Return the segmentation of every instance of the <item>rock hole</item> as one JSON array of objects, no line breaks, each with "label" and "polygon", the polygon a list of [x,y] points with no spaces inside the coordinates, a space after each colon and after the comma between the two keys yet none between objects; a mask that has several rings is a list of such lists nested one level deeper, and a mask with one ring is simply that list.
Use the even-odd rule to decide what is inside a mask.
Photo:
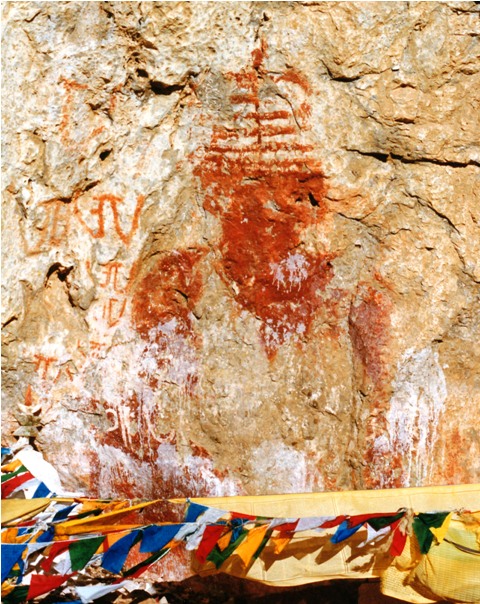
[{"label": "rock hole", "polygon": [[317,207],[319,206],[319,202],[318,201],[310,191],[308,194],[308,196],[310,203],[313,207]]},{"label": "rock hole", "polygon": [[158,81],[153,81],[153,79],[150,83],[151,90],[158,95],[169,95],[175,92],[182,90],[184,86],[176,84],[172,85],[168,85],[162,82]]},{"label": "rock hole", "polygon": [[378,152],[369,152],[367,155],[372,157],[378,160],[383,162],[387,162],[389,157],[389,155],[384,153]]},{"label": "rock hole", "polygon": [[66,279],[69,273],[73,270],[73,266],[66,267],[57,262],[52,264],[50,268],[48,269],[45,281],[45,284],[49,279],[55,272],[60,281],[65,282]]},{"label": "rock hole", "polygon": [[139,68],[136,71],[136,73],[138,77],[146,78],[150,77],[148,75],[148,73],[145,69]]},{"label": "rock hole", "polygon": [[13,322],[19,319],[18,318],[17,316],[16,316],[14,316],[10,318],[2,325],[2,328],[4,328]]},{"label": "rock hole", "polygon": [[111,153],[111,149],[107,149],[109,150],[105,150],[101,152],[100,152],[99,156],[101,161],[104,161]]},{"label": "rock hole", "polygon": [[93,188],[97,185],[99,181],[95,181],[90,183],[85,186],[84,191],[86,192]]},{"label": "rock hole", "polygon": [[[35,440],[36,437],[30,436],[29,438],[28,436],[29,444],[32,448],[35,451],[39,451],[39,450],[36,445]],[[39,433],[43,427],[41,426],[40,425],[37,429]]]}]

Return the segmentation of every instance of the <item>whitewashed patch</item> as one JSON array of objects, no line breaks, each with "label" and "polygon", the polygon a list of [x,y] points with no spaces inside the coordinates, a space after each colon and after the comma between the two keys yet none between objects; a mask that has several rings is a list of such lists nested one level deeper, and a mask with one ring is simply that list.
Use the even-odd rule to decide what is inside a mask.
[{"label": "whitewashed patch", "polygon": [[405,486],[414,486],[428,483],[431,477],[433,468],[432,454],[438,435],[438,428],[447,396],[447,387],[445,377],[436,352],[429,347],[417,352],[409,351],[399,365],[393,385],[394,391],[387,416],[388,426],[388,434],[386,439],[382,437],[376,442],[378,453],[400,455],[403,463],[402,482]]}]

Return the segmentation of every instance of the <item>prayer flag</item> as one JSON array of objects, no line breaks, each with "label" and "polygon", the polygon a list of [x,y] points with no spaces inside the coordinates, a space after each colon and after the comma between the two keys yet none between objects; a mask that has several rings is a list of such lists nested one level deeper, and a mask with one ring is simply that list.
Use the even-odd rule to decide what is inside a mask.
[{"label": "prayer flag", "polygon": [[100,536],[89,539],[79,539],[72,543],[69,549],[70,558],[73,572],[83,569],[91,559],[105,539],[105,536]]},{"label": "prayer flag", "polygon": [[185,525],[182,524],[174,524],[170,525],[155,525],[147,527],[142,531],[143,534],[140,549],[140,553],[152,552],[156,552],[162,549],[178,534],[180,529]]},{"label": "prayer flag", "polygon": [[337,544],[347,539],[357,532],[362,526],[362,524],[358,524],[350,528],[348,520],[345,520],[339,525],[337,530],[330,540],[332,543]]},{"label": "prayer flag", "polygon": [[13,478],[2,484],[1,489],[1,493],[2,499],[8,498],[15,490],[19,488],[25,483],[35,478],[31,473],[27,471]]},{"label": "prayer flag", "polygon": [[400,525],[401,520],[398,520],[393,524],[391,529],[393,533],[392,541],[390,547],[390,555],[394,557],[399,556],[403,553],[407,538],[406,532],[403,531],[399,525]]},{"label": "prayer flag", "polygon": [[48,553],[48,557],[42,561],[41,565],[42,569],[46,572],[50,572],[51,568],[56,557],[62,553],[68,550],[72,542],[70,541],[64,541],[60,542],[54,542],[50,549]]},{"label": "prayer flag", "polygon": [[29,585],[25,586],[17,586],[5,596],[2,596],[2,604],[19,604],[25,602],[29,589]]},{"label": "prayer flag", "polygon": [[449,513],[446,517],[443,523],[440,527],[436,528],[434,527],[430,527],[430,531],[432,532],[436,539],[438,544],[442,543],[445,537],[449,527],[452,517],[453,513]]},{"label": "prayer flag", "polygon": [[103,556],[103,558],[101,566],[105,569],[116,574],[120,573],[131,548],[140,536],[140,530],[134,530],[111,546]]},{"label": "prayer flag", "polygon": [[82,604],[88,604],[93,601],[112,592],[120,589],[126,585],[129,581],[124,581],[120,583],[115,583],[108,585],[103,584],[99,584],[84,586],[80,586],[76,587],[76,591],[81,600]]},{"label": "prayer flag", "polygon": [[27,600],[32,599],[52,591],[60,586],[68,580],[73,575],[59,576],[57,575],[51,576],[32,574],[30,584],[26,598]]},{"label": "prayer flag", "polygon": [[430,530],[430,528],[437,528],[441,527],[446,517],[448,516],[449,512],[440,512],[436,513],[419,513],[413,520],[413,529],[419,543],[421,554],[427,554],[432,544],[434,535]]},{"label": "prayer flag", "polygon": [[1,547],[1,582],[3,583],[6,579],[10,573],[14,565],[20,560],[23,553],[27,546],[26,544],[17,544],[3,543]]},{"label": "prayer flag", "polygon": [[209,525],[205,530],[202,539],[196,552],[196,556],[198,560],[201,564],[205,563],[208,556],[216,544],[218,540],[226,528],[225,525]]},{"label": "prayer flag", "polygon": [[201,505],[195,503],[189,502],[185,517],[185,522],[195,522],[208,508],[208,507]]},{"label": "prayer flag", "polygon": [[246,538],[242,542],[235,551],[234,555],[238,556],[242,561],[246,569],[247,568],[258,549],[262,543],[264,537],[268,529],[267,525],[255,527],[248,531]]}]

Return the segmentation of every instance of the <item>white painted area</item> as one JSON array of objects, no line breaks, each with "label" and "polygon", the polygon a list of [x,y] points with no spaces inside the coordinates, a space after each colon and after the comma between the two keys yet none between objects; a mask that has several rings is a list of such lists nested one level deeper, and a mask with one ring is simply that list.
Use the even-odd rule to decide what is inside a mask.
[{"label": "white painted area", "polygon": [[214,466],[212,460],[207,458],[193,455],[189,455],[182,460],[175,445],[167,443],[162,443],[157,450],[157,458],[156,462],[161,471],[165,481],[172,481],[173,484],[187,480],[186,486],[189,487],[192,493],[197,492],[200,487],[206,496],[215,497],[232,496],[237,495],[239,491],[238,484],[230,478],[219,478],[214,472]]},{"label": "white painted area", "polygon": [[98,489],[100,497],[105,497],[118,496],[118,486],[124,484],[134,484],[139,493],[150,493],[152,488],[152,470],[149,463],[135,460],[132,456],[115,447],[108,445],[98,445],[92,442],[92,447],[98,455],[99,463]]},{"label": "white painted area", "polygon": [[303,453],[279,441],[265,441],[252,451],[250,464],[253,475],[258,477],[258,491],[266,494],[275,492],[292,493],[299,493],[308,491],[307,484],[307,463]]},{"label": "white painted area", "polygon": [[376,452],[383,455],[394,454],[401,455],[403,463],[402,481],[405,487],[427,484],[431,478],[433,467],[432,453],[437,439],[439,425],[447,396],[446,380],[436,352],[429,347],[417,352],[408,351],[400,363],[393,384],[394,391],[387,416],[388,424],[388,435],[379,436],[375,443]]},{"label": "white painted area", "polygon": [[302,254],[297,253],[291,254],[286,258],[278,263],[271,263],[270,266],[276,288],[286,290],[289,292],[294,289],[299,290],[302,284],[308,277],[308,268],[309,264],[307,259]]},{"label": "white painted area", "polygon": [[158,358],[162,361],[163,367],[160,371],[164,373],[164,381],[172,382],[182,387],[189,388],[198,371],[197,353],[195,348],[191,343],[190,338],[185,337],[178,328],[177,323],[177,319],[175,317],[166,323],[160,324],[149,332],[150,342],[149,348],[151,353],[156,353],[158,349]]}]

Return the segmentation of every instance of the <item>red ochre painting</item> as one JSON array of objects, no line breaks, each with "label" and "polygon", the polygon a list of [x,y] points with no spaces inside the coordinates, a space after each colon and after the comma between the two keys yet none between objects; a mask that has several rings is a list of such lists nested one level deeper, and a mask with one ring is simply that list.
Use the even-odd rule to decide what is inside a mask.
[{"label": "red ochre painting", "polygon": [[[356,302],[349,308],[339,302],[348,292],[327,287],[334,276],[332,262],[335,256],[319,242],[318,234],[326,228],[326,183],[311,130],[308,99],[312,92],[304,77],[291,69],[280,75],[269,75],[263,66],[265,47],[252,52],[252,65],[237,73],[228,73],[224,76],[230,90],[228,98],[232,111],[230,120],[213,124],[211,137],[201,160],[193,164],[205,210],[219,220],[221,234],[215,244],[220,260],[213,265],[240,308],[259,320],[259,336],[268,359],[272,362],[281,346],[288,342],[302,342],[307,338],[316,317],[327,314],[342,315],[348,320],[350,341],[364,389],[369,391],[372,408],[365,435],[365,450],[371,466],[364,471],[365,484],[376,487],[375,474],[380,466],[388,473],[383,460],[376,457],[374,443],[385,430],[385,410],[388,402],[389,362],[384,353],[388,345],[391,307],[387,296],[367,283],[360,284]],[[199,363],[202,352],[202,335],[193,312],[205,293],[204,269],[209,260],[210,248],[200,246],[190,249],[177,249],[161,252],[144,277],[136,282],[131,299],[132,321],[160,372],[147,375],[149,388],[160,388],[162,380],[180,385],[188,400],[196,400],[199,394]],[[222,489],[237,491],[242,488],[226,474],[218,474],[211,459],[203,459],[209,483],[195,485],[173,444],[166,441],[152,430],[149,443],[134,442],[119,430],[110,430],[101,446],[112,446],[130,456],[133,464],[143,464],[160,446],[175,460],[175,469],[169,479],[160,474],[155,477],[171,487],[182,471],[187,472],[189,480],[179,486],[180,491]],[[133,412],[140,404],[132,399],[125,404]],[[116,485],[128,484],[126,476],[118,475]],[[198,458],[192,448],[192,459]]]},{"label": "red ochre painting", "polygon": [[[143,279],[136,290],[132,300],[132,315],[137,332],[154,347],[157,364],[178,375],[172,377],[176,383],[181,383],[190,394],[194,391],[198,378],[196,370],[197,347],[200,345],[201,337],[194,327],[193,307],[201,297],[203,290],[203,280],[198,264],[206,252],[202,250],[174,250],[162,254],[152,269]],[[173,355],[177,359],[176,370],[171,360]],[[154,387],[158,384],[149,384]]]},{"label": "red ochre painting", "polygon": [[308,122],[310,110],[308,103],[302,102],[295,109],[278,88],[282,84],[296,89],[297,97],[307,98],[311,91],[305,79],[293,69],[277,76],[269,75],[263,67],[265,47],[252,52],[252,66],[238,73],[228,73],[225,77],[231,89],[229,100],[233,113],[233,127],[225,124],[216,124],[204,156],[194,169],[204,195],[204,208],[220,220],[223,231],[219,245],[221,256],[219,275],[235,292],[235,298],[239,305],[260,320],[260,334],[268,357],[272,360],[280,346],[292,338],[296,342],[307,335],[321,300],[320,294],[333,276],[332,255],[304,249],[304,229],[318,225],[325,215],[325,179],[313,145],[303,141],[310,128]]}]

